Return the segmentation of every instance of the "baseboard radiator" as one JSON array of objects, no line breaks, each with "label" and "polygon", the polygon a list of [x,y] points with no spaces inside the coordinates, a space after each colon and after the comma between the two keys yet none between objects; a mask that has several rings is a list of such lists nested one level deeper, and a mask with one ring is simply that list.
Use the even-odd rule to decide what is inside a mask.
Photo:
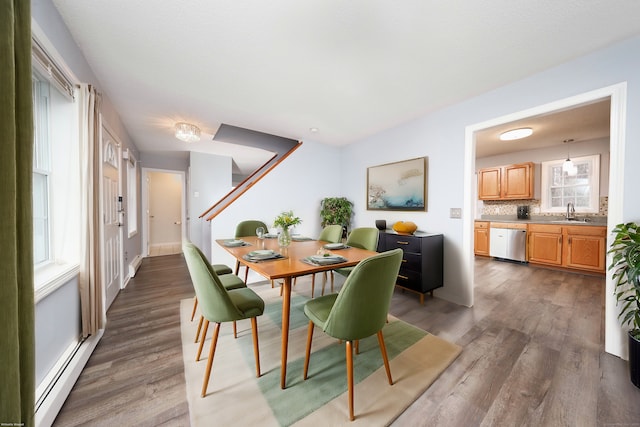
[{"label": "baseboard radiator", "polygon": [[136,255],[135,257],[129,265],[129,277],[133,278],[135,275],[142,262],[142,258],[140,255]]}]

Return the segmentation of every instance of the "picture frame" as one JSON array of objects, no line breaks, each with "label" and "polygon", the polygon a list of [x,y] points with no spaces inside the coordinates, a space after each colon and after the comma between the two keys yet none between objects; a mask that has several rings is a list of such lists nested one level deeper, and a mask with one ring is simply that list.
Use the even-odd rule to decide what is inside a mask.
[{"label": "picture frame", "polygon": [[367,168],[367,210],[408,211],[427,211],[427,156],[375,166]]}]

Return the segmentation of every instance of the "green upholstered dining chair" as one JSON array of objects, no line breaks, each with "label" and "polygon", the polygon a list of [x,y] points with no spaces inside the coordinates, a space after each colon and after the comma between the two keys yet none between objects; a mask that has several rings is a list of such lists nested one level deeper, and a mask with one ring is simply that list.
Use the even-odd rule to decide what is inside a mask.
[{"label": "green upholstered dining chair", "polygon": [[[184,240],[183,245],[186,243],[192,245],[198,255],[203,261],[209,270],[215,272],[223,286],[228,290],[246,287],[246,284],[238,276],[231,274],[231,268],[223,264],[217,264],[211,265],[202,251],[188,240]],[[201,314],[196,333],[195,340],[196,344],[198,342],[204,318]],[[193,320],[198,304],[197,294],[194,298],[194,305],[192,311],[191,322]],[[237,336],[237,331],[235,321],[233,325],[234,331],[234,336]]]},{"label": "green upholstered dining chair", "polygon": [[[352,230],[347,237],[346,245],[376,252],[379,238],[379,231],[377,228],[367,227],[360,227]],[[334,293],[334,280],[333,273],[334,271],[343,276],[347,277],[353,269],[355,267],[345,267],[331,271],[331,292]],[[324,294],[324,288],[325,284],[323,282],[322,294]]]},{"label": "green upholstered dining chair", "polygon": [[[317,239],[319,241],[324,241],[328,243],[337,243],[341,241],[342,237],[342,225],[326,225],[323,229]],[[312,298],[314,297],[315,281],[315,274],[316,273],[312,274],[311,293]],[[325,283],[326,281],[327,273],[323,271],[323,276]],[[294,278],[293,284],[295,286],[297,278]],[[323,286],[323,293],[324,291],[324,284]]]},{"label": "green upholstered dining chair", "polygon": [[204,331],[195,361],[199,360],[205,340],[207,330],[210,322],[214,322],[215,326],[213,334],[201,393],[201,397],[205,396],[210,376],[221,323],[226,322],[233,322],[244,319],[251,319],[254,352],[256,367],[256,377],[260,377],[260,366],[257,323],[257,316],[263,315],[265,303],[254,291],[246,287],[229,290],[225,289],[219,278],[200,255],[196,247],[190,243],[183,243],[183,250],[189,271],[201,308],[202,313],[205,319]]},{"label": "green upholstered dining chair", "polygon": [[[232,269],[228,266],[224,264],[213,264],[211,266],[218,276],[220,276],[232,273]],[[197,298],[198,297],[194,297],[194,303],[192,311],[191,320],[192,321],[194,319],[198,303]],[[198,249],[200,252],[199,248]]]},{"label": "green upholstered dining chair", "polygon": [[331,294],[308,301],[304,307],[304,313],[309,319],[308,334],[306,348],[303,378],[307,380],[314,326],[318,326],[331,337],[346,341],[346,355],[349,413],[349,419],[354,421],[353,394],[353,343],[377,333],[379,344],[389,384],[393,384],[382,331],[387,319],[387,316],[403,253],[399,248],[372,256],[362,261],[354,267],[338,294]]},{"label": "green upholstered dining chair", "polygon": [[[264,222],[257,220],[244,220],[237,224],[235,232],[235,238],[239,238],[249,236],[256,236],[256,229],[261,226],[267,234],[268,228]],[[235,270],[235,274],[238,275],[240,266],[240,262],[236,260]],[[248,276],[249,267],[246,267],[245,272],[245,276],[244,280],[246,284]],[[271,281],[272,289],[274,286],[273,281]]]}]

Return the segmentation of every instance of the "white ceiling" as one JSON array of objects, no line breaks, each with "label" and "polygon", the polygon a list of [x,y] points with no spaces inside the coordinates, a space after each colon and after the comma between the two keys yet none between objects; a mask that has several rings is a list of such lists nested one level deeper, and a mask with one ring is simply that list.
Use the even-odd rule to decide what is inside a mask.
[{"label": "white ceiling", "polygon": [[[241,170],[248,166],[260,151],[209,140],[222,123],[296,139],[343,145],[522,78],[640,33],[640,1],[634,0],[406,0],[399,2],[384,0],[241,0],[159,0],[53,0],[107,95],[117,109],[129,133],[141,151],[183,151],[188,149],[232,156]],[[209,137],[191,147],[173,137],[174,122],[187,121],[200,126]]]}]

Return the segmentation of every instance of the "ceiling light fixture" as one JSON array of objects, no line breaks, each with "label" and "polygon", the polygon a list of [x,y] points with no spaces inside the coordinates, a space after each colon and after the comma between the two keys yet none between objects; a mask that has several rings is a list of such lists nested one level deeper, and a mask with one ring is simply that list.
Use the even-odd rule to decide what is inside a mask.
[{"label": "ceiling light fixture", "polygon": [[562,168],[564,173],[565,173],[569,176],[575,176],[577,173],[577,168],[574,164],[572,160],[570,158],[569,148],[569,144],[575,140],[572,139],[565,139],[567,140],[563,140],[563,143],[567,144],[567,149],[568,151],[567,158],[563,164]]},{"label": "ceiling light fixture", "polygon": [[500,136],[500,140],[505,141],[515,140],[524,138],[530,136],[533,132],[532,128],[525,127],[527,128],[522,128],[514,129],[504,132]]},{"label": "ceiling light fixture", "polygon": [[188,143],[195,142],[200,140],[200,128],[192,124],[184,122],[179,122],[175,124],[175,134],[176,138]]}]

